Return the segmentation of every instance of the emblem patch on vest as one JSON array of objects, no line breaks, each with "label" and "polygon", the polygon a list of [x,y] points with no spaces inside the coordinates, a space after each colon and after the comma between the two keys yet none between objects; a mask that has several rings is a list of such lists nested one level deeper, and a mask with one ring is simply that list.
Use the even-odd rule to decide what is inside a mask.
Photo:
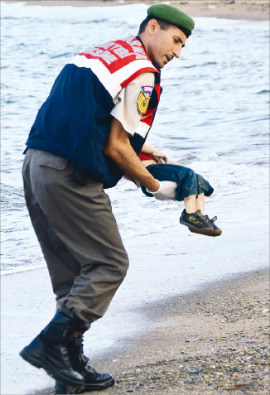
[{"label": "emblem patch on vest", "polygon": [[145,114],[147,111],[150,100],[151,97],[147,98],[146,98],[145,94],[141,91],[138,97],[137,102],[137,106],[139,114]]},{"label": "emblem patch on vest", "polygon": [[154,87],[149,85],[146,85],[141,87],[144,94],[149,94],[147,95],[151,96],[153,91]]}]

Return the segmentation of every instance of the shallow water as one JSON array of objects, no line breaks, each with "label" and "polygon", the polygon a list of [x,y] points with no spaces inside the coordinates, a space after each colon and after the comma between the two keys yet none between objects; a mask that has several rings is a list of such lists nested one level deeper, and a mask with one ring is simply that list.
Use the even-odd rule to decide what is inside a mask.
[{"label": "shallow water", "polygon": [[[187,43],[180,60],[175,60],[165,67],[162,73],[163,92],[158,113],[149,137],[149,143],[164,151],[172,158],[202,174],[215,187],[215,193],[206,201],[206,212],[211,216],[218,215],[218,224],[223,230],[222,237],[213,239],[191,234],[177,221],[184,205],[172,202],[159,202],[146,197],[128,181],[121,181],[117,187],[108,191],[124,242],[131,260],[128,276],[117,294],[107,315],[93,326],[89,340],[92,350],[99,350],[112,344],[124,333],[131,333],[135,318],[145,330],[144,318],[131,315],[132,308],[172,295],[191,291],[206,283],[233,274],[268,266],[269,142],[269,44],[268,22],[226,20],[211,18],[196,18],[196,30]],[[144,18],[147,7],[143,4],[106,8],[38,7],[1,3],[2,24],[1,87],[2,95],[2,274],[6,291],[3,306],[4,331],[8,340],[3,345],[5,360],[3,389],[9,393],[24,393],[30,385],[19,373],[16,380],[9,374],[11,365],[24,374],[33,372],[16,356],[19,350],[31,337],[27,318],[34,316],[36,321],[30,325],[34,334],[51,315],[53,302],[46,270],[36,270],[46,267],[33,231],[24,202],[21,175],[24,145],[38,109],[49,93],[52,84],[63,66],[73,55],[90,46],[116,38],[128,36],[137,32],[138,21]],[[24,335],[14,341],[14,331],[9,331],[13,317]],[[44,383],[44,375],[36,371],[32,385]],[[41,291],[43,302],[31,299],[35,294],[35,286]],[[41,307],[43,316],[34,315]],[[30,338],[26,341],[24,329]],[[16,342],[10,350],[10,341]],[[26,306],[31,300],[31,308]]]},{"label": "shallow water", "polygon": [[[211,199],[237,193],[241,195],[250,189],[254,189],[254,200],[259,191],[268,187],[268,150],[269,134],[268,113],[269,95],[268,72],[268,22],[258,22],[197,18],[195,34],[189,39],[180,61],[175,60],[163,70],[162,79],[164,90],[156,120],[148,141],[168,153],[171,157],[203,174],[214,186],[216,191]],[[31,269],[45,265],[32,232],[24,204],[20,171],[23,158],[22,152],[30,128],[39,107],[45,99],[58,72],[72,56],[86,47],[115,38],[136,33],[138,27],[136,21],[144,17],[146,7],[142,4],[109,8],[35,7],[2,3],[2,62],[1,66],[2,80],[2,250],[2,274]],[[126,240],[157,225],[152,220],[153,201],[143,196],[140,192],[136,193],[136,201],[125,192],[134,187],[123,181],[116,189],[108,192],[112,197],[115,214],[120,223],[122,233]],[[159,217],[159,223],[169,226],[166,214],[155,206],[154,211]],[[143,211],[144,221],[134,226],[134,214]]]}]

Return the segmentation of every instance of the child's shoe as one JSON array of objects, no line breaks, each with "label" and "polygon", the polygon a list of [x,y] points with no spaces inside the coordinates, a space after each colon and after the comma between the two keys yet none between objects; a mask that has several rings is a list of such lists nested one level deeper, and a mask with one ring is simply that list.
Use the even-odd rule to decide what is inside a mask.
[{"label": "child's shoe", "polygon": [[180,218],[180,223],[187,226],[191,232],[215,237],[221,235],[222,231],[213,223],[216,221],[217,217],[212,218],[214,219],[209,219],[209,217],[202,214],[200,210],[198,210],[194,213],[187,213],[185,209],[183,211]]},{"label": "child's shoe", "polygon": [[216,216],[211,219],[210,220],[208,216],[209,215],[205,215],[206,218],[209,219],[210,222],[211,222],[216,233],[215,236],[218,236],[222,234],[222,230],[217,227],[214,223],[217,219],[217,216]]}]

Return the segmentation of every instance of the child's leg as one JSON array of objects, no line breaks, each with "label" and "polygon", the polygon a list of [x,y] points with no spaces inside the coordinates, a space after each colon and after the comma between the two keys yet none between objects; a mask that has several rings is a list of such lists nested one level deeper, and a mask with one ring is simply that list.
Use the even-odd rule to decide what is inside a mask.
[{"label": "child's leg", "polygon": [[196,199],[195,193],[185,198],[184,199],[185,209],[182,213],[180,219],[180,223],[187,226],[191,232],[211,236],[219,236],[222,232],[214,223],[217,217],[210,219],[206,214],[204,217],[204,193],[200,193]]},{"label": "child's leg", "polygon": [[200,193],[202,194],[199,194],[196,200],[197,206],[197,210],[200,210],[203,215],[204,213],[204,193]]},{"label": "child's leg", "polygon": [[191,195],[187,196],[189,197],[184,198],[184,202],[185,208],[187,213],[192,214],[190,213],[195,213],[197,211],[197,207],[196,196],[195,194]]},{"label": "child's leg", "polygon": [[194,213],[198,210],[200,210],[203,215],[204,213],[204,193],[202,193],[198,195],[198,197],[197,199],[195,194],[189,196],[185,198],[184,199],[185,208],[187,213]]}]

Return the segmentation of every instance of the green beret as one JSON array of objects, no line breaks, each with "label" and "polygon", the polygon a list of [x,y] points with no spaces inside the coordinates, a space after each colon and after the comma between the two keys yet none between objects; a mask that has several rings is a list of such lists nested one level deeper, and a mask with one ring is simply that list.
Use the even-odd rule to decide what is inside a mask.
[{"label": "green beret", "polygon": [[148,7],[147,14],[160,19],[177,27],[185,33],[188,38],[190,36],[195,25],[194,20],[186,14],[182,12],[178,9],[169,5],[163,4],[159,4]]}]

